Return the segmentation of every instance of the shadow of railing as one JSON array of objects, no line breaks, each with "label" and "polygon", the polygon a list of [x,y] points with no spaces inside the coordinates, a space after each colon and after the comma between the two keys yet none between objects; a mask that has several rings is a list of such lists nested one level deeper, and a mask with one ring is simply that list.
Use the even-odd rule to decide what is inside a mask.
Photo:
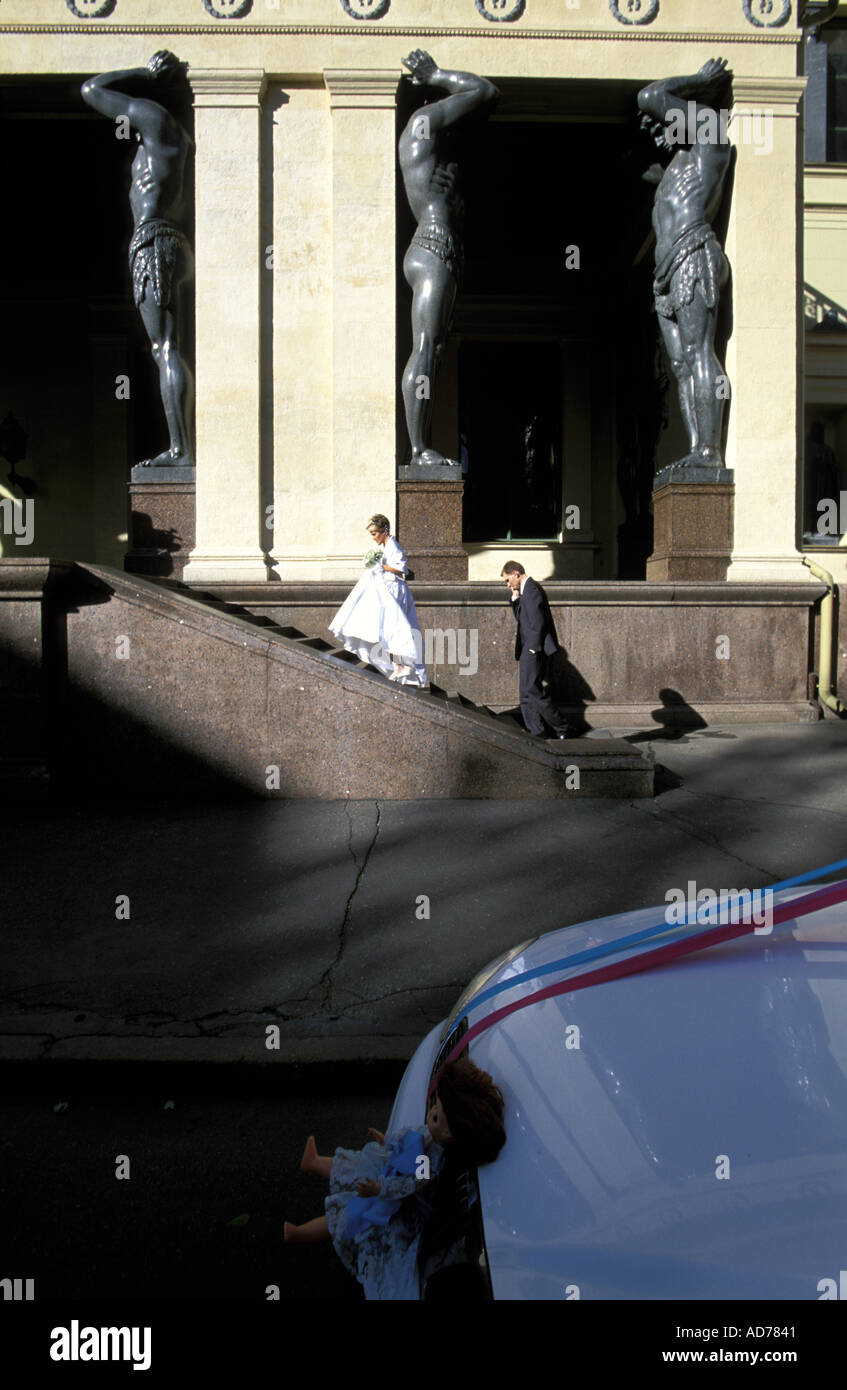
[{"label": "shadow of railing", "polygon": [[807,331],[847,331],[847,310],[842,306],[811,285],[804,283],[804,320]]}]

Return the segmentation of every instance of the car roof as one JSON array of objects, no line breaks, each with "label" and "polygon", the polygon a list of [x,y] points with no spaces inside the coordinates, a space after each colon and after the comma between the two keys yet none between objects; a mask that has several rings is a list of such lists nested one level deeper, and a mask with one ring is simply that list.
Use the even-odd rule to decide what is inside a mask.
[{"label": "car roof", "polygon": [[[645,971],[534,1003],[507,1016],[472,1040],[469,1054],[503,1088],[508,1141],[496,1163],[478,1169],[486,1242],[495,1298],[818,1298],[818,1281],[839,1275],[847,1231],[847,907],[839,904]],[[573,956],[606,947],[601,964],[655,950],[656,940],[622,946],[628,936],[663,922],[664,907],[576,925],[541,937],[490,979],[479,995],[524,973],[565,961],[551,973],[510,987],[469,1012],[470,1027],[494,1010],[593,967],[573,963]],[[806,894],[792,889],[776,896],[776,904]]]}]

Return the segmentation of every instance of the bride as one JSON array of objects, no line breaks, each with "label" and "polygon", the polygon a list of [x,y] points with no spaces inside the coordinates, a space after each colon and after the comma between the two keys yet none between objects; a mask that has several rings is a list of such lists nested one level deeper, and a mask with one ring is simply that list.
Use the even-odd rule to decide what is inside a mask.
[{"label": "bride", "polygon": [[368,523],[366,528],[382,554],[373,564],[366,556],[367,568],[329,625],[329,630],[343,643],[344,647],[375,667],[393,681],[403,684],[426,687],[427,675],[423,659],[423,643],[413,598],[406,583],[406,556],[397,540],[390,535],[390,522],[383,514],[375,514]]}]

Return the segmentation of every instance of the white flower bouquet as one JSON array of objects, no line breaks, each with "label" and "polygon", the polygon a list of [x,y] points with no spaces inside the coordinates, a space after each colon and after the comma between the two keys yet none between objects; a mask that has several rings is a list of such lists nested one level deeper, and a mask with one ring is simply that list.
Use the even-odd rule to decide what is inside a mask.
[{"label": "white flower bouquet", "polygon": [[366,569],[372,568],[381,562],[383,554],[383,548],[375,548],[366,552],[363,558],[364,565]]}]

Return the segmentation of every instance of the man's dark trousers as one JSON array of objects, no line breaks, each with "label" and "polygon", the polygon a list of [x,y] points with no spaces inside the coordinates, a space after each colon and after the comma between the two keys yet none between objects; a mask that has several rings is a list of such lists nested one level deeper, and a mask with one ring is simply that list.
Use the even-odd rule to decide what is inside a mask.
[{"label": "man's dark trousers", "polygon": [[549,730],[560,735],[567,733],[567,726],[550,698],[544,691],[541,683],[546,669],[546,659],[559,649],[555,628],[546,595],[542,587],[531,578],[526,578],[520,598],[515,601],[515,613],[517,624],[515,656],[519,663],[520,708],[524,722],[530,734],[543,735]]}]

